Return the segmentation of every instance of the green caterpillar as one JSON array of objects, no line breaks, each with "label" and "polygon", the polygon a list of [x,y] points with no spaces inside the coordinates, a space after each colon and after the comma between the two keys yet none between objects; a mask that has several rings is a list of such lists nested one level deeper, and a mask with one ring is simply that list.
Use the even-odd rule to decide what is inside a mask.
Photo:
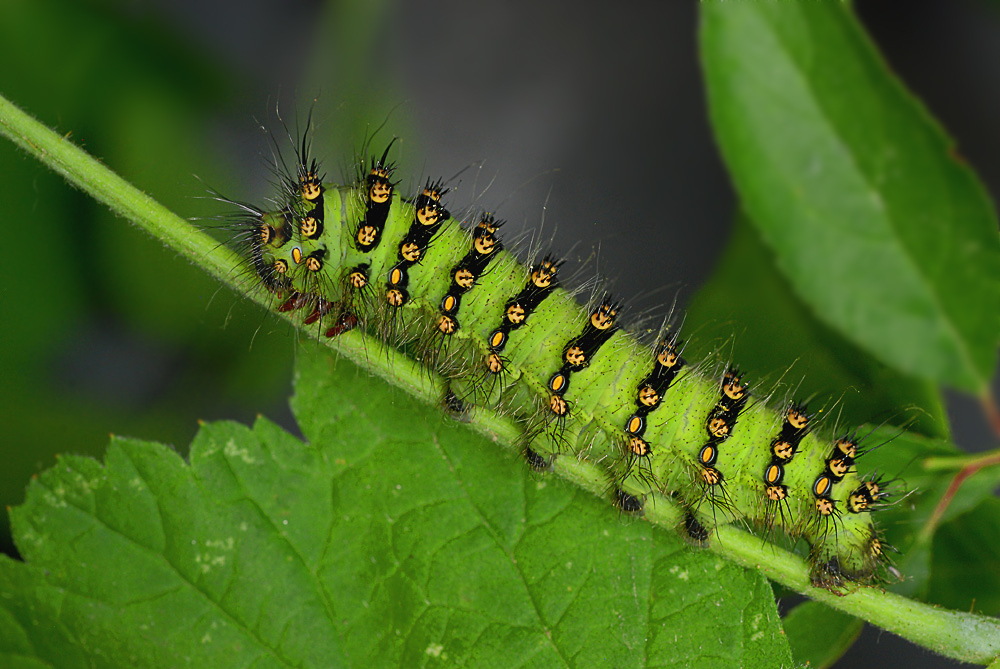
[{"label": "green caterpillar", "polygon": [[795,402],[771,409],[735,366],[688,363],[678,333],[665,326],[651,347],[619,327],[620,302],[598,292],[584,308],[560,282],[560,259],[536,255],[523,264],[504,247],[498,233],[504,222],[485,212],[472,227],[464,226],[445,209],[443,182],[430,180],[412,200],[400,196],[388,150],[361,163],[354,185],[326,184],[305,137],[296,152],[296,173],[283,176],[277,207],[268,212],[242,203],[237,238],[254,275],[277,298],[279,311],[302,310],[304,321],[329,338],[358,326],[408,354],[449,380],[442,407],[459,417],[471,411],[504,411],[523,425],[523,452],[532,469],[546,470],[557,457],[585,458],[602,465],[622,511],[641,514],[646,496],[653,490],[669,495],[688,511],[682,530],[696,543],[708,541],[716,524],[740,521],[756,525],[767,537],[777,530],[809,541],[812,583],[832,590],[874,580],[885,561],[882,542],[869,514],[887,502],[890,493],[878,475],[858,476],[853,464],[866,451],[856,433],[820,436],[805,405]]}]

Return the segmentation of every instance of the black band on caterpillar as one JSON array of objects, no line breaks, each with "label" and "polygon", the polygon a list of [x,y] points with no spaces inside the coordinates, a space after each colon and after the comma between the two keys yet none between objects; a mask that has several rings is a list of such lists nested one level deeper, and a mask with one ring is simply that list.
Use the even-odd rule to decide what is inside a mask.
[{"label": "black band on caterpillar", "polygon": [[390,207],[395,184],[391,179],[395,166],[386,160],[392,144],[391,142],[379,160],[372,159],[370,168],[365,176],[365,209],[364,216],[358,224],[354,236],[355,248],[364,253],[369,253],[379,245]]},{"label": "black band on caterpillar", "polygon": [[812,418],[803,404],[793,403],[786,411],[778,436],[770,444],[771,457],[763,475],[765,507],[764,521],[765,527],[772,527],[777,516],[781,517],[783,525],[787,508],[788,489],[783,483],[786,466],[793,460],[802,439],[809,431]]},{"label": "black band on caterpillar", "polygon": [[421,260],[431,241],[440,228],[443,221],[450,216],[441,204],[441,198],[447,191],[443,189],[440,181],[434,182],[429,181],[415,202],[413,221],[405,237],[399,242],[397,263],[388,273],[386,299],[391,308],[397,309],[405,305],[409,299],[407,288],[409,280],[409,269]]},{"label": "black band on caterpillar", "polygon": [[641,514],[643,510],[643,503],[641,499],[620,489],[615,489],[614,496],[616,504],[622,512],[633,515]]},{"label": "black band on caterpillar", "polygon": [[661,341],[656,350],[652,370],[637,387],[635,402],[636,408],[626,422],[624,428],[626,436],[626,474],[638,463],[638,471],[641,478],[647,480],[646,473],[649,468],[649,458],[653,449],[650,443],[643,439],[646,429],[648,416],[660,406],[663,397],[686,362],[679,354],[680,342],[675,339]]},{"label": "black band on caterpillar", "polygon": [[563,397],[569,389],[571,374],[580,371],[588,365],[592,357],[601,347],[618,329],[615,325],[618,306],[606,296],[597,308],[592,311],[582,334],[570,341],[564,348],[562,357],[563,363],[557,372],[550,377],[547,386],[550,393],[549,409],[554,416],[563,418],[569,414],[569,404]]},{"label": "black band on caterpillar", "polygon": [[487,361],[487,368],[491,374],[500,374],[505,368],[504,359],[501,355],[506,347],[510,333],[525,324],[532,313],[558,286],[558,271],[563,262],[547,255],[538,265],[530,268],[528,284],[513,298],[506,302],[501,324],[488,335],[487,343],[490,354]]},{"label": "black band on caterpillar", "polygon": [[496,235],[497,231],[505,222],[494,219],[492,214],[484,213],[473,232],[472,247],[459,263],[451,269],[451,285],[439,304],[440,315],[437,322],[437,329],[443,336],[451,335],[460,327],[457,316],[461,303],[462,296],[474,287],[477,279],[485,272],[490,262],[504,246]]}]

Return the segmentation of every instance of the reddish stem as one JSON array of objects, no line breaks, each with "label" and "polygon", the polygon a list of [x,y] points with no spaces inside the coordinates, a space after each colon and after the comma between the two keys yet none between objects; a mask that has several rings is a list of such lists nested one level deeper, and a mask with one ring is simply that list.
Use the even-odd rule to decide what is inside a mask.
[{"label": "reddish stem", "polygon": [[1000,407],[998,407],[996,401],[991,392],[987,391],[981,398],[981,405],[988,423],[996,435],[1000,438]]},{"label": "reddish stem", "polygon": [[945,512],[965,480],[972,476],[985,467],[1000,465],[1000,453],[993,453],[968,463],[955,475],[946,491],[938,503],[922,532],[922,538],[929,539],[941,521]]}]

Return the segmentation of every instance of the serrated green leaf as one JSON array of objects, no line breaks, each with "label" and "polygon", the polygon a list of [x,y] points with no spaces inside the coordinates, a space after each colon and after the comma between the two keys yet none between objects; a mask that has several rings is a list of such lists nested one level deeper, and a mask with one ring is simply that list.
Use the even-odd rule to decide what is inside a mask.
[{"label": "serrated green leaf", "polygon": [[995,369],[1000,328],[1000,247],[996,215],[975,175],[956,155],[949,138],[889,72],[845,6],[837,2],[772,3],[702,2],[702,52],[714,130],[740,197],[798,293],[826,323],[880,359],[906,373],[981,394]]},{"label": "serrated green leaf", "polygon": [[115,438],[103,465],[83,457],[65,457],[30,486],[25,505],[12,511],[15,538],[28,564],[0,563],[8,595],[0,604],[0,651],[50,662],[37,621],[52,627],[52,636],[98,666],[411,666],[469,664],[480,666],[790,666],[790,656],[767,580],[708,553],[690,549],[676,536],[639,521],[623,520],[606,503],[562,481],[529,474],[519,460],[461,426],[315,348],[305,346],[299,366],[295,406],[307,444],[261,418],[252,430],[234,423],[203,424],[192,446],[189,465],[165,446]]}]

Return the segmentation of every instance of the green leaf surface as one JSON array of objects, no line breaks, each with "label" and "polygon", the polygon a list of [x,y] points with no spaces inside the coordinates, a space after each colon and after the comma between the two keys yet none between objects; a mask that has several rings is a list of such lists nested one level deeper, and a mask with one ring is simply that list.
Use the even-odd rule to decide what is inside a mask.
[{"label": "green leaf surface", "polygon": [[837,426],[827,423],[827,430],[887,420],[931,436],[948,437],[948,427],[941,393],[933,384],[894,372],[818,320],[797,296],[775,266],[773,255],[743,212],[737,216],[732,237],[711,278],[696,294],[685,319],[685,332],[691,333],[690,349],[692,357],[704,357],[720,349],[767,390],[781,375],[785,390],[793,391],[795,398],[810,398],[813,411],[836,404]]},{"label": "green leaf surface", "polygon": [[16,541],[28,564],[0,562],[5,596],[0,602],[0,652],[37,664],[117,666],[412,666],[470,664],[481,666],[787,666],[792,662],[767,581],[755,571],[738,568],[709,553],[689,549],[676,535],[624,518],[602,501],[558,479],[530,475],[518,459],[460,425],[314,347],[302,349],[294,404],[307,444],[261,418],[252,429],[233,423],[204,424],[191,447],[190,464],[162,445],[116,437],[103,465],[86,457],[66,457],[31,484],[25,505],[11,511]]},{"label": "green leaf surface", "polygon": [[783,619],[783,626],[791,647],[796,666],[807,666],[819,669],[833,665],[850,647],[860,634],[864,626],[864,621],[854,617],[834,610],[818,602],[808,601],[795,606]]},{"label": "green leaf surface", "polygon": [[713,127],[741,200],[797,292],[823,321],[866,350],[902,372],[982,394],[995,369],[1000,328],[1000,249],[995,212],[974,174],[956,154],[949,138],[887,69],[847,8],[838,2],[775,3],[703,1],[702,49]]}]

